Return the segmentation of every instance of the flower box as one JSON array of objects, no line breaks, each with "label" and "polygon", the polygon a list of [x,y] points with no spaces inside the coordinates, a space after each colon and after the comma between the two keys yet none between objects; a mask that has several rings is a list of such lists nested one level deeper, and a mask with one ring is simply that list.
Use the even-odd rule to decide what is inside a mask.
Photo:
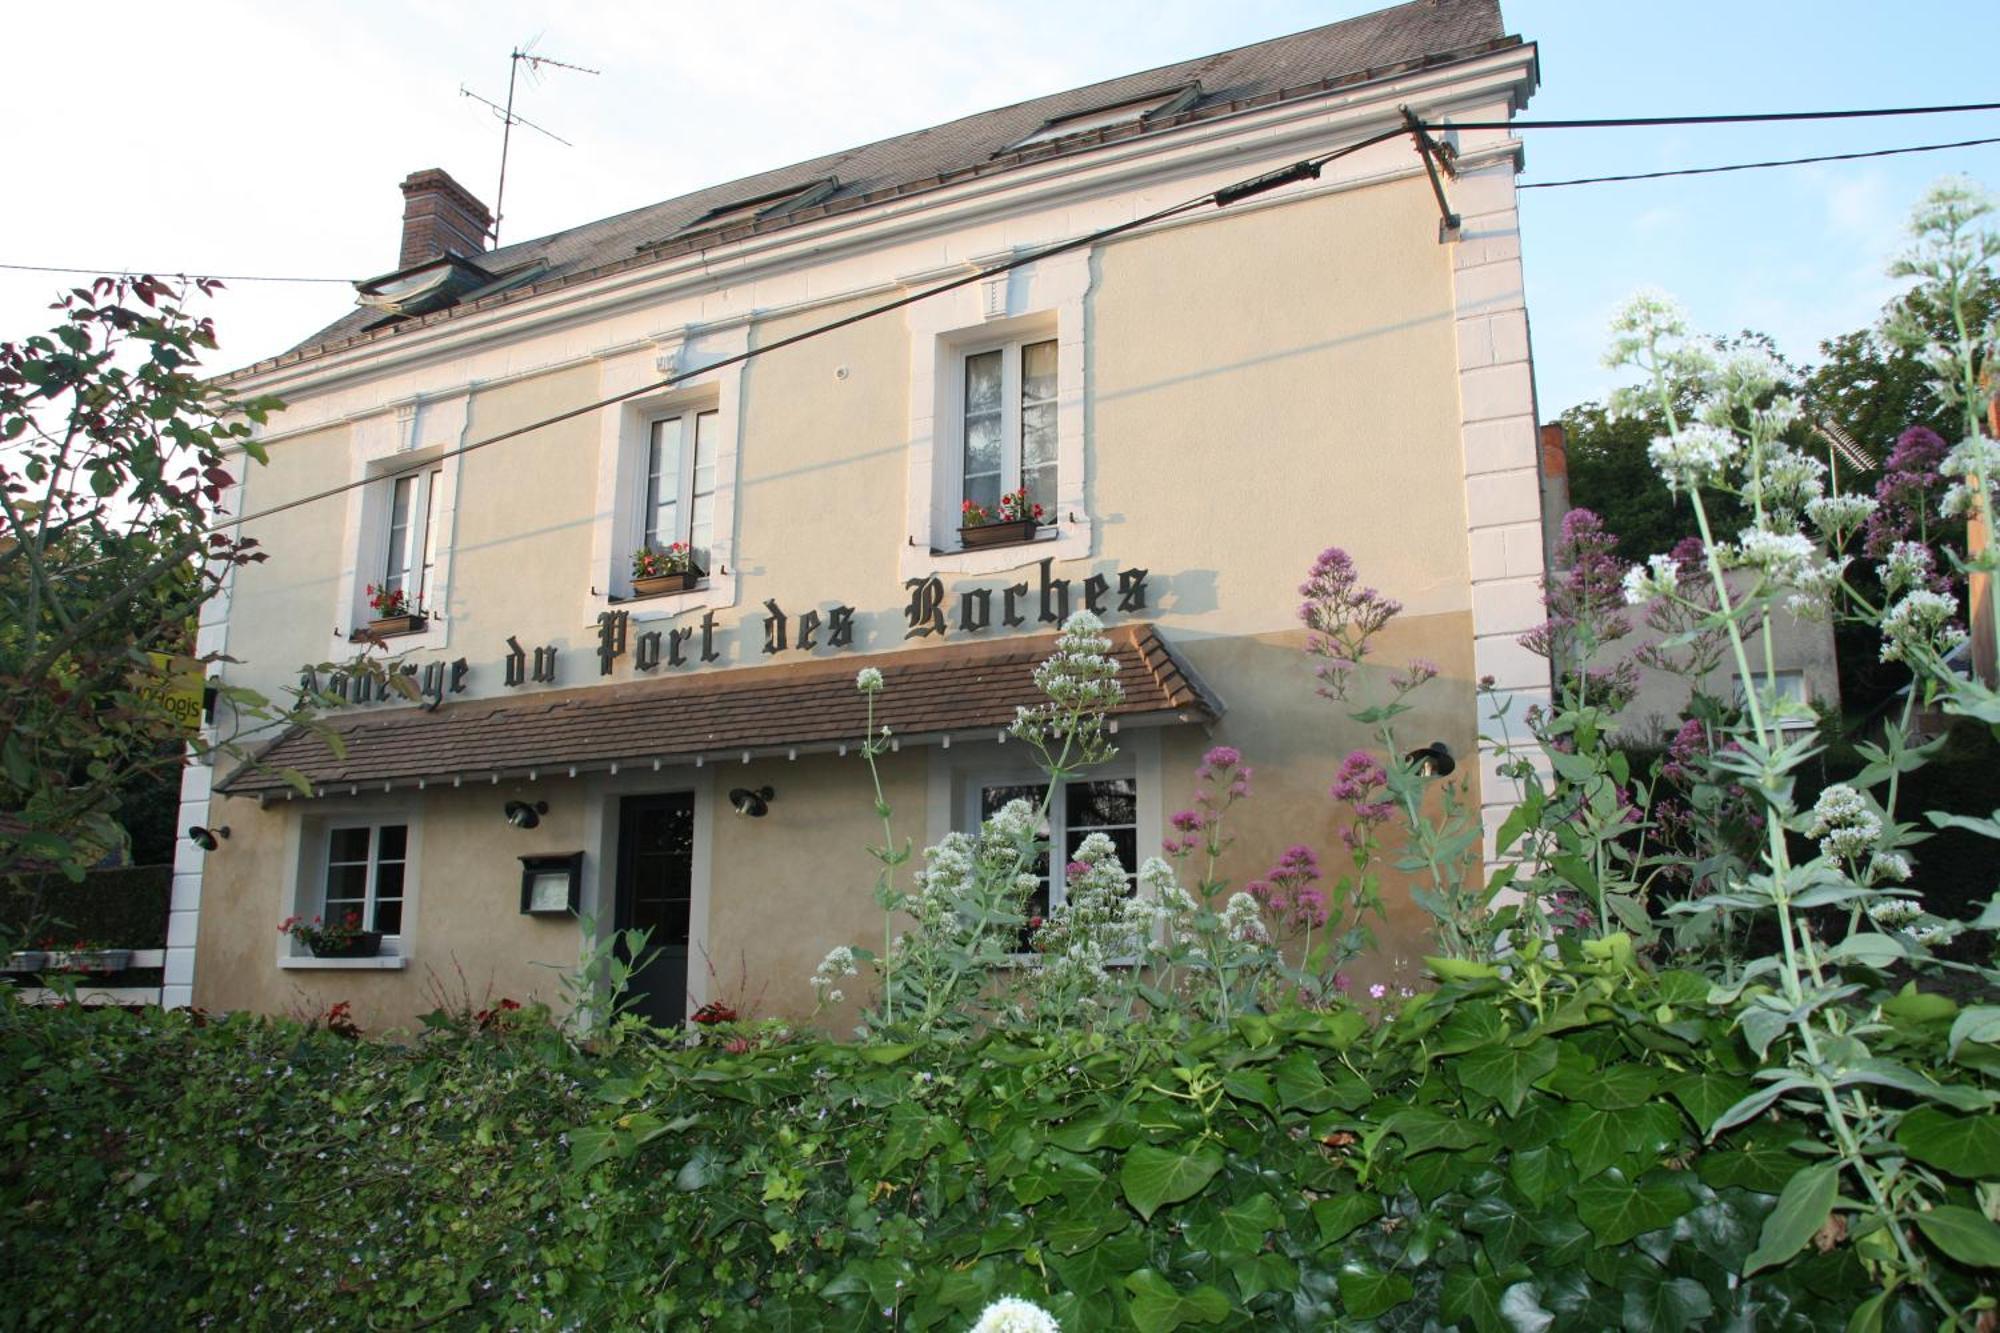
[{"label": "flower box", "polygon": [[632,596],[641,598],[694,590],[706,575],[700,569],[689,569],[681,572],[632,579]]},{"label": "flower box", "polygon": [[132,953],[131,949],[90,949],[48,953],[46,971],[105,975],[125,971],[129,966]]},{"label": "flower box", "polygon": [[377,618],[369,621],[369,631],[377,636],[384,637],[420,632],[426,627],[427,613],[417,612],[407,614]]},{"label": "flower box", "polygon": [[972,549],[1026,543],[1034,540],[1040,524],[1035,518],[991,522],[972,526],[962,526],[959,530],[962,549]]},{"label": "flower box", "polygon": [[312,953],[316,958],[348,959],[369,958],[378,956],[383,938],[382,932],[359,932],[340,942],[321,942],[308,944]]},{"label": "flower box", "polygon": [[47,967],[48,955],[43,949],[13,951],[0,965],[0,971],[11,973],[32,974],[41,972]]}]

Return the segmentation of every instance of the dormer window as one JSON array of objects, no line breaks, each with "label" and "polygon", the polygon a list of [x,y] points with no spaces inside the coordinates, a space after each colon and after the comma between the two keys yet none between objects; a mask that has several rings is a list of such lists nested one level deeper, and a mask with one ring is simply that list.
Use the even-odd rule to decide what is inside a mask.
[{"label": "dormer window", "polygon": [[1190,84],[1179,88],[1151,93],[1112,104],[1073,113],[1051,119],[1036,131],[1002,149],[1001,153],[1012,152],[1073,136],[1136,124],[1157,116],[1174,114],[1190,106],[1200,95],[1199,84]]},{"label": "dormer window", "polygon": [[645,243],[636,248],[642,251],[656,248],[701,234],[712,233],[749,225],[819,203],[840,188],[837,178],[829,177],[799,186],[792,186],[714,208],[703,214],[670,237]]}]

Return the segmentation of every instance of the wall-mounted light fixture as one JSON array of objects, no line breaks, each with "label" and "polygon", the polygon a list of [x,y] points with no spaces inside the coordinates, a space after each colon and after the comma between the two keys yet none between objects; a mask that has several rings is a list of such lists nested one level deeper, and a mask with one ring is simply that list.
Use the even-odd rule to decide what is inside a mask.
[{"label": "wall-mounted light fixture", "polygon": [[193,826],[187,830],[187,836],[199,848],[205,852],[213,852],[217,849],[221,841],[230,838],[230,828],[226,826],[211,827]]},{"label": "wall-mounted light fixture", "polygon": [[512,827],[522,829],[533,829],[539,825],[541,815],[547,813],[549,807],[546,801],[539,801],[532,803],[520,801],[508,801],[504,808],[506,821]]},{"label": "wall-mounted light fixture", "polygon": [[757,789],[738,788],[730,791],[729,799],[737,814],[760,819],[768,813],[769,803],[774,797],[774,789],[768,785]]},{"label": "wall-mounted light fixture", "polygon": [[1410,752],[1405,761],[1415,766],[1419,775],[1425,777],[1442,777],[1450,775],[1455,769],[1455,759],[1444,741],[1434,741],[1429,745]]},{"label": "wall-mounted light fixture", "polygon": [[580,905],[580,873],[585,853],[573,853],[519,857],[523,867],[520,910],[522,914],[541,915],[576,915]]}]

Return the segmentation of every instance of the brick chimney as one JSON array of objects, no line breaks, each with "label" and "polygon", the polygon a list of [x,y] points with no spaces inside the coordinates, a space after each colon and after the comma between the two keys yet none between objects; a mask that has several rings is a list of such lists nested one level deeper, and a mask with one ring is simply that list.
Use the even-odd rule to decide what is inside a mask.
[{"label": "brick chimney", "polygon": [[442,169],[432,168],[414,172],[400,184],[406,200],[398,270],[414,267],[449,254],[471,257],[484,253],[493,220],[487,207]]}]

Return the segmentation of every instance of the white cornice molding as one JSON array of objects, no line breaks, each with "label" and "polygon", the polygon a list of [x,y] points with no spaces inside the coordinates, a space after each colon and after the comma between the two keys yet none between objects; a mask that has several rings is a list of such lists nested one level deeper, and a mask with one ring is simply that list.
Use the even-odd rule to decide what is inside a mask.
[{"label": "white cornice molding", "polygon": [[[1534,84],[1535,47],[1525,43],[1438,68],[1414,71],[1363,85],[1312,94],[1092,149],[1087,155],[1057,157],[955,182],[705,250],[694,251],[456,316],[385,339],[340,347],[288,365],[235,372],[224,380],[236,393],[275,393],[292,399],[457,356],[470,347],[608,316],[638,303],[657,304],[704,290],[745,285],[762,276],[810,268],[858,252],[883,249],[930,232],[962,230],[1021,209],[1067,199],[1131,193],[1235,159],[1276,157],[1317,150],[1378,122],[1392,122],[1404,104],[1418,104],[1434,120],[1504,97],[1509,107],[1519,107]],[[1475,133],[1464,140],[1466,150],[1482,143]]]}]

